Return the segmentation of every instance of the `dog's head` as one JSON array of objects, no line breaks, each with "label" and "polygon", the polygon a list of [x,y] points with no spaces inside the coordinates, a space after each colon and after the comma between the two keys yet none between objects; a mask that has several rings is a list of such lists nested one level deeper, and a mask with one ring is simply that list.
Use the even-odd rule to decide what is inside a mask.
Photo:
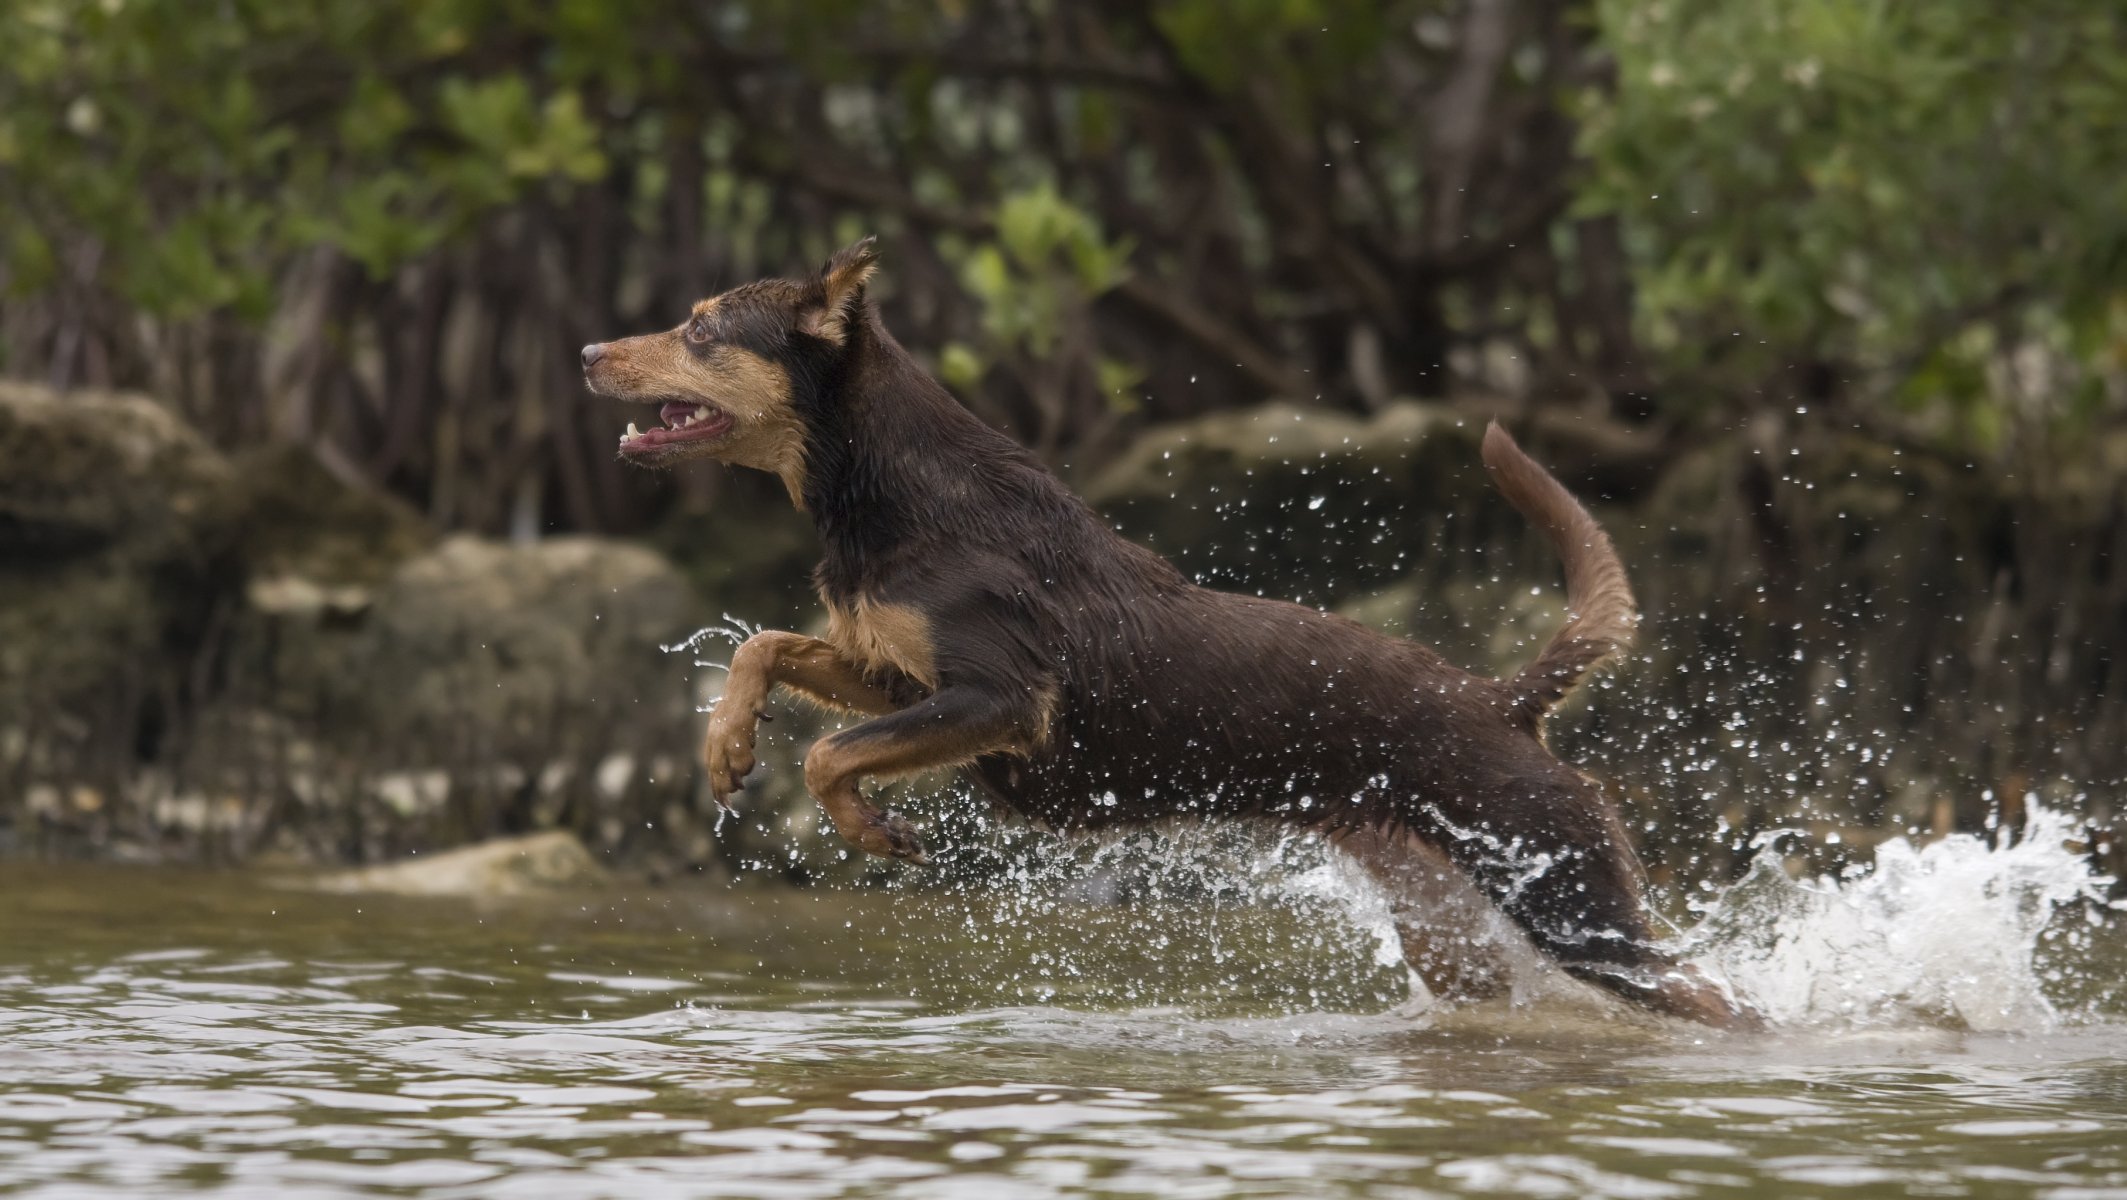
[{"label": "dog's head", "polygon": [[828,376],[863,318],[865,285],[876,267],[874,240],[867,238],[835,254],[814,278],[760,280],[696,303],[684,323],[670,330],[584,346],[582,359],[586,383],[594,395],[655,406],[658,424],[639,432],[633,421],[619,440],[619,455],[643,466],[669,466],[688,459],[708,458],[778,474],[795,499],[803,494],[805,438],[796,389]]}]

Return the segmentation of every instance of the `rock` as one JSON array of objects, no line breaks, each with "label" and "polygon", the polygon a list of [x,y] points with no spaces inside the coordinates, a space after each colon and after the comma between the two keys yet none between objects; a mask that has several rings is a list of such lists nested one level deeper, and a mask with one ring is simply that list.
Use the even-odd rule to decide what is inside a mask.
[{"label": "rock", "polygon": [[690,793],[695,725],[688,658],[663,652],[705,619],[685,579],[659,554],[637,546],[582,536],[516,546],[462,535],[442,541],[407,505],[336,477],[304,449],[278,445],[227,459],[170,412],[145,397],[0,384],[0,760],[25,786],[90,787],[111,801],[91,809],[0,794],[0,826],[88,850],[120,828],[160,839],[174,853],[240,855],[253,840],[316,857],[370,856],[549,824],[654,842],[646,821]]},{"label": "rock", "polygon": [[168,409],[143,396],[0,383],[0,731],[21,744],[28,768],[54,778],[94,778],[114,786],[139,765],[172,757],[164,739],[188,732],[210,708],[229,703],[271,706],[280,694],[262,682],[296,678],[312,694],[343,665],[326,647],[306,643],[311,625],[357,614],[369,604],[368,588],[435,539],[410,509],[333,478],[305,450],[285,446],[252,451],[233,464]]},{"label": "rock", "polygon": [[[1334,609],[1341,615],[1391,635],[1416,640],[1433,647],[1458,666],[1482,674],[1509,676],[1533,659],[1568,617],[1561,586],[1504,586],[1489,577],[1438,569],[1420,572],[1381,587],[1353,595]],[[1548,547],[1533,547],[1516,561],[1517,571],[1542,571]]]},{"label": "rock", "polygon": [[[1484,672],[1518,669],[1564,619],[1556,555],[1491,486],[1478,453],[1485,417],[1456,406],[1397,402],[1369,418],[1275,404],[1154,428],[1088,485],[1086,494],[1130,534],[1153,545],[1210,586],[1270,595],[1328,607],[1388,632],[1425,641],[1459,664]],[[1575,484],[1590,464],[1610,464],[1601,474],[1637,481],[1653,456],[1644,435],[1561,412],[1533,421],[1546,457],[1555,446],[1582,469],[1561,470]]]},{"label": "rock", "polygon": [[332,618],[348,619],[358,616],[368,608],[372,599],[371,590],[355,585],[324,585],[300,575],[277,575],[252,579],[247,586],[245,596],[250,608],[263,616],[313,621]]},{"label": "rock", "polygon": [[38,569],[0,568],[0,725],[39,727],[57,722],[78,725],[87,743],[116,750],[131,735],[139,719],[138,705],[168,664],[162,660],[161,647],[169,620],[169,598],[151,571],[128,563],[88,561],[46,565]]},{"label": "rock", "polygon": [[281,443],[244,452],[233,465],[244,515],[242,546],[248,575],[255,581],[295,581],[317,588],[328,606],[348,607],[365,590],[379,584],[403,563],[437,544],[438,535],[412,507],[393,497],[335,476],[309,450]]},{"label": "rock", "polygon": [[[371,582],[324,582],[309,574],[274,575],[250,582],[242,631],[212,724],[195,743],[220,764],[244,764],[246,780],[286,795],[297,837],[279,839],[282,849],[319,858],[396,854],[410,847],[445,847],[505,830],[561,826],[610,851],[623,843],[661,851],[669,823],[652,825],[676,800],[692,807],[692,748],[699,735],[690,656],[665,652],[701,624],[700,604],[678,570],[653,550],[604,539],[573,536],[520,545],[458,534],[402,560]],[[273,713],[276,728],[244,719],[251,712]]]},{"label": "rock", "polygon": [[206,555],[220,549],[234,514],[231,471],[223,457],[173,414],[144,396],[92,391],[59,392],[36,385],[0,382],[0,561],[16,564],[71,558],[102,550],[132,561],[153,563]]},{"label": "rock", "polygon": [[245,519],[241,548],[245,580],[241,605],[224,656],[235,702],[299,714],[316,708],[324,697],[342,696],[356,629],[375,602],[377,590],[405,563],[435,546],[439,536],[404,502],[342,481],[303,448],[276,445],[246,452],[237,469]]},{"label": "rock", "polygon": [[227,590],[239,512],[228,462],[173,415],[145,397],[89,391],[62,393],[26,384],[0,383],[0,731],[23,748],[17,765],[47,777],[115,783],[124,762],[156,750],[173,717],[169,701],[188,685],[194,663],[183,651],[204,637]]},{"label": "rock", "polygon": [[337,893],[379,892],[413,896],[507,897],[546,891],[603,886],[611,881],[608,873],[572,833],[554,830],[518,837],[498,839],[435,854],[422,855],[387,864],[329,872],[297,883],[304,888]]},{"label": "rock", "polygon": [[392,772],[378,777],[371,782],[371,793],[389,809],[403,817],[410,817],[438,810],[449,796],[451,779],[447,772],[432,770],[413,772]]},{"label": "rock", "polygon": [[1085,486],[1086,499],[1099,506],[1142,497],[1165,498],[1194,472],[1236,471],[1245,477],[1254,470],[1302,469],[1315,463],[1352,461],[1392,469],[1437,431],[1462,425],[1465,418],[1447,409],[1410,402],[1395,402],[1370,418],[1279,403],[1210,414],[1193,420],[1166,423],[1152,427]]},{"label": "rock", "polygon": [[338,690],[386,744],[413,747],[444,743],[488,759],[507,757],[535,773],[564,751],[584,751],[586,769],[625,748],[670,749],[642,735],[652,730],[680,731],[693,717],[687,688],[690,660],[662,649],[683,640],[699,624],[699,607],[686,583],[666,560],[647,549],[594,538],[566,537],[520,546],[458,535],[404,564],[380,586],[352,642]]},{"label": "rock", "polygon": [[1482,423],[1447,407],[1397,402],[1368,418],[1274,404],[1158,426],[1148,431],[1085,485],[1084,495],[1127,534],[1147,543],[1205,584],[1324,603],[1343,593],[1382,584],[1408,570],[1413,556],[1438,539],[1440,522],[1485,483],[1476,452]]},{"label": "rock", "polygon": [[714,480],[731,504],[728,509],[685,503],[644,535],[646,542],[672,559],[707,603],[706,612],[712,617],[728,614],[785,628],[819,609],[811,573],[822,553],[810,519],[793,509],[779,483],[751,472],[728,472]]}]

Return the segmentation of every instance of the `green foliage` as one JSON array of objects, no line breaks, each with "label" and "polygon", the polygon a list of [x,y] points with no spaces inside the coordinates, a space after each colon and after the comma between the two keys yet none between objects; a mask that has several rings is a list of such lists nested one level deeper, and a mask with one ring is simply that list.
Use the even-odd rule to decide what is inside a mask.
[{"label": "green foliage", "polygon": [[383,4],[334,0],[315,5],[233,4],[208,21],[185,0],[125,0],[109,3],[27,0],[0,8],[0,36],[8,67],[0,76],[0,163],[8,192],[34,231],[5,239],[7,277],[18,292],[46,286],[52,269],[47,248],[57,239],[86,236],[100,247],[97,272],[112,288],[143,311],[170,316],[225,310],[261,317],[272,305],[273,274],[290,251],[323,242],[345,252],[378,277],[460,235],[474,223],[542,188],[593,183],[610,168],[599,129],[576,90],[511,72],[483,77],[454,68],[453,57],[473,41],[475,25],[508,15],[481,2]]},{"label": "green foliage", "polygon": [[1113,287],[1123,279],[1131,249],[1128,243],[1107,244],[1093,218],[1045,185],[1009,195],[997,206],[997,242],[974,246],[962,266],[962,280],[983,306],[985,330],[999,343],[1022,346],[1040,358],[1052,350],[1067,311]]},{"label": "green foliage", "polygon": [[[994,361],[1014,354],[1037,361],[1051,357],[1073,322],[1082,325],[1089,302],[1125,279],[1132,248],[1128,240],[1109,242],[1092,216],[1062,197],[1053,186],[1043,184],[1007,195],[995,209],[996,240],[961,245],[958,250],[961,283],[980,306],[983,345],[952,342],[941,355],[940,370],[948,384],[972,392]],[[1103,393],[1113,397],[1142,378],[1142,373],[1120,362],[1104,359],[1095,365]]]},{"label": "green foliage", "polygon": [[[2119,312],[2127,293],[2127,8],[2068,0],[2004,6],[1973,0],[1815,0],[1769,5],[1713,5],[1662,0],[1601,0],[1596,9],[1618,65],[1616,87],[1589,90],[1581,107],[1584,145],[1596,168],[1579,201],[1583,211],[1618,212],[1631,230],[1644,340],[1678,366],[1739,387],[1795,361],[1825,362],[1912,409],[1941,410],[1981,443],[2000,432],[1999,406],[2036,405],[2049,415],[2088,419],[2104,373],[2117,375],[2127,340]],[[2052,386],[2019,388],[2002,376],[2004,362],[2049,360]]]},{"label": "green foliage", "polygon": [[1273,82],[1280,94],[1305,97],[1328,89],[1365,65],[1379,60],[1385,35],[1390,33],[1395,23],[1376,0],[1180,0],[1158,6],[1156,19],[1198,76],[1217,89],[1236,89],[1252,82]]},{"label": "green foliage", "polygon": [[[1454,0],[1167,0],[1097,9],[960,0],[648,0],[619,9],[598,0],[228,0],[207,17],[192,0],[11,0],[0,17],[0,288],[101,320],[111,347],[139,340],[137,319],[251,324],[287,303],[291,266],[322,247],[380,288],[397,287],[503,232],[535,245],[546,281],[602,264],[601,295],[538,296],[547,321],[632,320],[693,280],[679,250],[707,259],[719,282],[792,266],[866,231],[926,242],[947,269],[888,281],[924,318],[944,376],[973,401],[1017,388],[1066,441],[1134,394],[1158,417],[1280,394],[1345,404],[1454,387],[1452,362],[1528,361],[1533,386],[1647,394],[1677,416],[1790,394],[1807,363],[1845,399],[1982,446],[2034,424],[2071,430],[2124,415],[2127,381],[2127,8],[2075,0],[2006,7],[1969,0],[1802,0],[1770,5],[1628,0],[1513,7],[1491,60],[1464,54],[1485,10]],[[1629,270],[1589,260],[1575,217],[1615,216]],[[1348,350],[1364,332],[1389,345],[1384,379],[1360,384]]]}]

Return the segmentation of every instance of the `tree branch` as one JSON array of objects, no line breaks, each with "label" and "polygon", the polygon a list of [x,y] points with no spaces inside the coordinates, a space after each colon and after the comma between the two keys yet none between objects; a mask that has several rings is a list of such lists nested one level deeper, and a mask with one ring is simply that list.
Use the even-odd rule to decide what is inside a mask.
[{"label": "tree branch", "polygon": [[[1277,354],[1190,299],[1142,274],[1131,273],[1111,293],[1146,316],[1151,316],[1199,348],[1242,371],[1273,396],[1303,399],[1317,390]],[[923,203],[895,183],[842,170],[821,170],[807,163],[779,172],[786,183],[850,205],[892,212],[921,227],[954,231],[978,237],[995,236],[995,223],[985,215]]]}]

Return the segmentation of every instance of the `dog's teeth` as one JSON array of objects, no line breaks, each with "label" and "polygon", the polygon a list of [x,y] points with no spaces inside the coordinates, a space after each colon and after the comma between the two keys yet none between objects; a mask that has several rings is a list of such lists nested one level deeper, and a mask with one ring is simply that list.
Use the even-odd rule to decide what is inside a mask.
[{"label": "dog's teeth", "polygon": [[689,419],[690,423],[696,421],[706,420],[711,416],[708,406],[697,406],[693,411]]},{"label": "dog's teeth", "polygon": [[633,438],[641,436],[635,422],[630,422],[627,427],[625,436],[629,438]]}]

